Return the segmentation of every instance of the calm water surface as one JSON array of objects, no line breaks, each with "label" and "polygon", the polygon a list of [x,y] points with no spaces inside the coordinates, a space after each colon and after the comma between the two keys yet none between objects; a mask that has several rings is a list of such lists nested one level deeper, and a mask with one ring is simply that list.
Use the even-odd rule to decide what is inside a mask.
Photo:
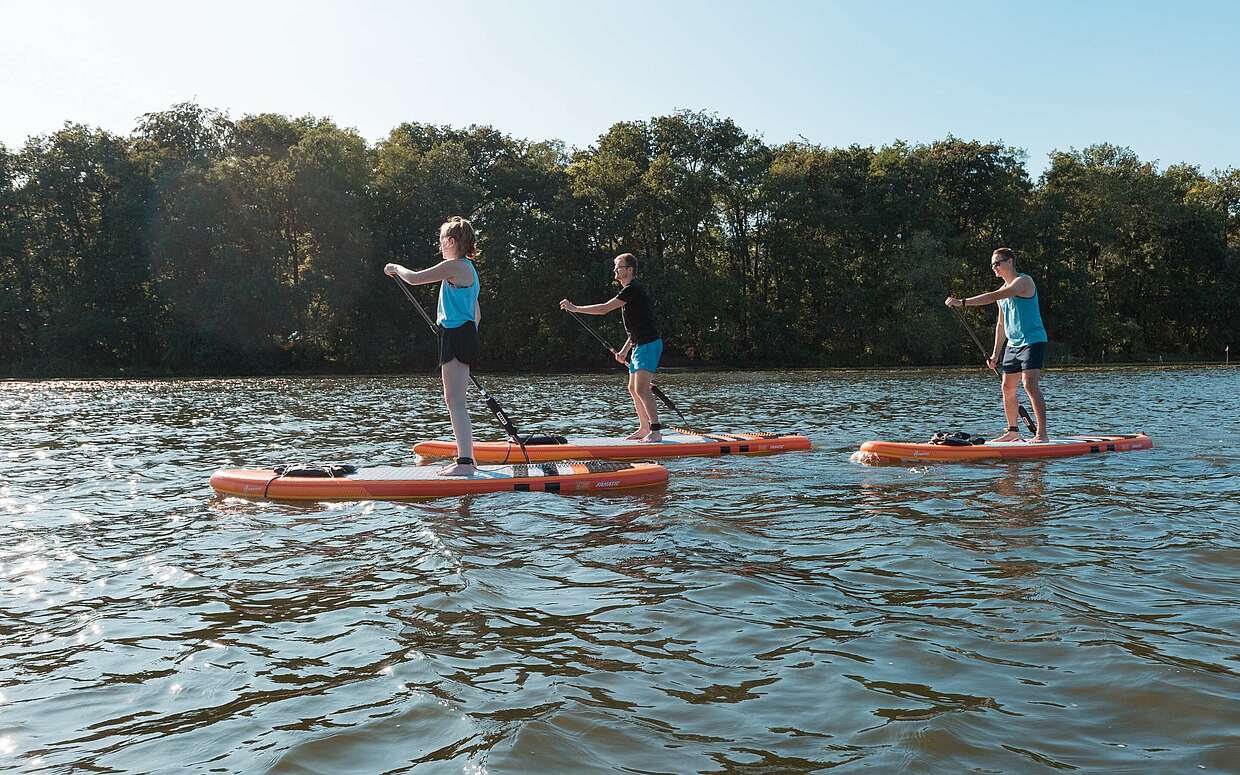
[{"label": "calm water surface", "polygon": [[[1158,445],[1152,451],[1016,464],[865,468],[848,457],[865,438],[925,439],[935,430],[999,431],[997,380],[982,372],[871,372],[667,373],[660,382],[700,428],[798,430],[813,438],[814,452],[771,457],[673,460],[666,488],[598,497],[516,493],[410,503],[271,504],[215,497],[206,481],[214,468],[312,458],[386,464],[408,462],[413,441],[450,432],[433,377],[0,383],[0,770],[27,772],[624,772],[628,773],[870,771],[874,772],[1240,772],[1240,371],[1223,369],[1057,370],[1046,378],[1052,432],[1148,431]],[[486,378],[517,420],[540,430],[594,434],[628,432],[629,409],[620,375]],[[475,413],[476,427],[494,437],[485,414]]]}]

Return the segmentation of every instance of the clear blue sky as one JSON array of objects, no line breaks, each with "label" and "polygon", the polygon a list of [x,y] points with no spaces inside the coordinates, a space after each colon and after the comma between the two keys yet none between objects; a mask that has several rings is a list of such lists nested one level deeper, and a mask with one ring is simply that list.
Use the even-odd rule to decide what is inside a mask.
[{"label": "clear blue sky", "polygon": [[829,146],[927,142],[947,136],[1002,142],[1027,149],[1032,173],[1043,170],[1047,152],[1106,141],[1131,147],[1142,159],[1197,164],[1205,171],[1240,166],[1240,2],[983,2],[778,2],[476,0],[466,3],[427,2],[224,0],[214,3],[40,0],[0,0],[0,142],[16,150],[28,135],[52,132],[69,120],[128,134],[139,115],[191,99],[236,117],[255,112],[327,116],[375,141],[401,121],[490,125],[515,136],[589,146],[614,122],[649,118],[683,108],[717,112],[773,144],[802,137]]}]

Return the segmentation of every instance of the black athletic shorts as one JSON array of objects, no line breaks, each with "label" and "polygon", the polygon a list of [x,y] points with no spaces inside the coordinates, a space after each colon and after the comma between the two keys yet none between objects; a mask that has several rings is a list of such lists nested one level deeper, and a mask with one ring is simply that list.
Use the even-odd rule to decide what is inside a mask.
[{"label": "black athletic shorts", "polygon": [[480,343],[477,327],[474,322],[469,321],[456,328],[446,328],[440,327],[439,344],[439,363],[443,365],[455,359],[471,367],[476,365],[479,359]]},{"label": "black athletic shorts", "polygon": [[1000,369],[1004,373],[1018,373],[1028,370],[1041,370],[1043,366],[1047,346],[1047,342],[1039,342],[1016,348],[1006,345]]}]

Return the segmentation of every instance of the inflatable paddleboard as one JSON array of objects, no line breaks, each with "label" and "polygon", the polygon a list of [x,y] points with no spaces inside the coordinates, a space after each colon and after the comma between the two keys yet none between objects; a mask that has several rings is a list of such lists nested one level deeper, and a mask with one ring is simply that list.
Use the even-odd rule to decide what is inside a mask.
[{"label": "inflatable paddleboard", "polygon": [[471,478],[437,476],[438,467],[419,466],[359,468],[349,473],[333,477],[324,476],[280,475],[271,469],[226,469],[215,472],[210,479],[211,487],[221,494],[272,500],[394,500],[462,495],[508,491],[539,491],[563,493],[600,493],[665,483],[668,478],[667,470],[659,464],[589,460],[530,465],[481,466]]},{"label": "inflatable paddleboard", "polygon": [[[734,454],[756,455],[810,449],[812,445],[807,437],[795,434],[698,432],[685,429],[664,429],[661,442],[647,442],[605,437],[568,437],[565,444],[526,444],[525,451],[533,462],[583,458],[628,460],[690,456],[714,456]],[[524,461],[521,449],[516,443],[508,441],[474,442],[474,459],[480,462],[503,462]],[[424,458],[449,458],[457,455],[455,441],[422,441],[415,445],[414,452]]]},{"label": "inflatable paddleboard", "polygon": [[1033,443],[1026,441],[1004,442],[989,442],[980,445],[956,446],[925,443],[911,443],[880,441],[865,441],[860,448],[860,462],[867,463],[896,462],[962,462],[997,459],[1032,459],[1065,457],[1107,452],[1119,452],[1151,448],[1153,444],[1149,436],[1141,433],[1128,435],[1069,436],[1051,439],[1048,443]]}]

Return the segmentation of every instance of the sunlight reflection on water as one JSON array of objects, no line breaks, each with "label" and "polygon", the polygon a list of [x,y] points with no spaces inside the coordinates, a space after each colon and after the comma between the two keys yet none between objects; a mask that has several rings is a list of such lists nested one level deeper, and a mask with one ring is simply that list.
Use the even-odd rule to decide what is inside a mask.
[{"label": "sunlight reflection on water", "polygon": [[[453,771],[804,771],[836,765],[910,771],[1030,771],[1050,767],[1139,771],[1228,770],[1237,761],[1236,568],[1240,566],[1240,451],[1232,408],[1240,379],[1232,369],[1056,370],[1045,381],[1054,433],[1148,431],[1156,449],[1075,460],[872,468],[849,462],[860,441],[871,438],[922,440],[938,429],[992,432],[1001,422],[994,379],[974,371],[667,373],[660,382],[699,427],[798,430],[813,438],[812,452],[759,458],[674,459],[667,489],[590,497],[508,493],[409,503],[276,504],[215,497],[205,483],[214,468],[308,458],[408,464],[413,441],[450,433],[437,385],[430,377],[0,383],[0,417],[7,418],[0,467],[0,751],[16,769],[399,771],[420,763]],[[524,428],[591,435],[627,433],[630,424],[621,375],[499,376],[486,381]],[[479,437],[495,436],[484,413],[474,413]]]}]

